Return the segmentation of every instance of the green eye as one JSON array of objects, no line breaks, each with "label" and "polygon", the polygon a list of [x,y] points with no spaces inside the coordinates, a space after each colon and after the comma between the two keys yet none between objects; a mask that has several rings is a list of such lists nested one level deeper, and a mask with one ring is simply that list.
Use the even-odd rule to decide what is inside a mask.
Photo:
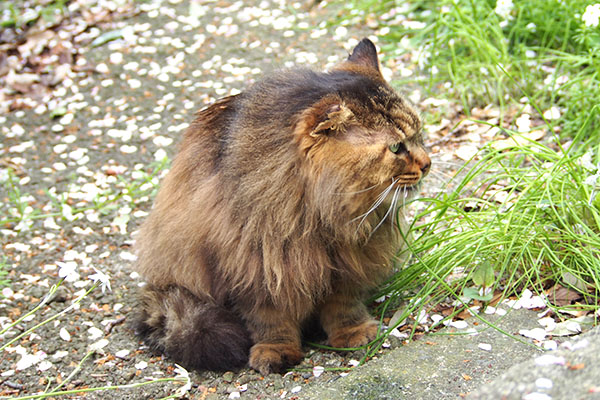
[{"label": "green eye", "polygon": [[389,149],[392,153],[397,154],[401,153],[406,151],[406,148],[404,144],[400,142],[389,146]]}]

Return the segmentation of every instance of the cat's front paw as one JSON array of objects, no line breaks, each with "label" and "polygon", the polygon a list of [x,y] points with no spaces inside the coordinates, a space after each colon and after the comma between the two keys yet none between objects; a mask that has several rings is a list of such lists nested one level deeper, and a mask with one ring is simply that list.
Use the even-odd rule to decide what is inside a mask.
[{"label": "cat's front paw", "polygon": [[284,372],[286,368],[296,365],[301,361],[304,355],[299,347],[294,344],[284,344],[257,343],[250,350],[250,354],[249,363],[251,367],[259,372],[263,375],[267,375],[274,372],[279,373]]},{"label": "cat's front paw", "polygon": [[331,346],[339,348],[353,348],[362,346],[367,344],[377,337],[378,329],[378,322],[374,320],[369,320],[361,324],[348,327],[341,328],[331,334],[329,338],[329,342]]}]

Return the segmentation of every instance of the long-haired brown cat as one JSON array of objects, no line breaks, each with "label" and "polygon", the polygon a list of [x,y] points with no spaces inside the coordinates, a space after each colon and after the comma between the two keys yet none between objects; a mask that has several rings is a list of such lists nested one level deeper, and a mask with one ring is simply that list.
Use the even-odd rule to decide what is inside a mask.
[{"label": "long-haired brown cat", "polygon": [[301,332],[307,321],[317,318],[333,347],[358,347],[376,338],[378,323],[370,317],[361,300],[389,273],[391,260],[402,244],[395,218],[396,199],[415,189],[431,165],[423,146],[420,118],[414,108],[385,82],[381,74],[375,46],[364,38],[345,61],[329,72],[321,73],[306,69],[285,70],[264,78],[239,95],[225,97],[200,112],[185,134],[179,153],[161,187],[153,210],[137,237],[137,269],[148,283],[142,290],[136,331],[154,349],[189,368],[227,370],[249,365],[263,374],[279,372],[302,361]]}]

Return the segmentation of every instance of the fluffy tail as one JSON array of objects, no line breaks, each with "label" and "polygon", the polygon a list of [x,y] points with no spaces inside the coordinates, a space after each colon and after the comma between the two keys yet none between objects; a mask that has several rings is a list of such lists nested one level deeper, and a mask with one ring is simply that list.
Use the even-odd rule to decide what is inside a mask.
[{"label": "fluffy tail", "polygon": [[134,328],[136,332],[152,350],[164,353],[175,362],[187,368],[194,369],[223,370],[235,370],[247,365],[249,350],[252,344],[250,337],[242,321],[219,305],[201,300],[184,288],[176,286],[161,289],[148,285],[142,288],[140,310],[136,319]]}]

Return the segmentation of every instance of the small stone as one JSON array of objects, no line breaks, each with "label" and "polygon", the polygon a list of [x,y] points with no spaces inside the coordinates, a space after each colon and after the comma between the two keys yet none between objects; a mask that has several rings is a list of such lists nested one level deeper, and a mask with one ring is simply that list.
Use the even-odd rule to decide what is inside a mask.
[{"label": "small stone", "polygon": [[123,374],[123,379],[126,381],[131,381],[136,376],[136,372],[135,370],[131,370]]},{"label": "small stone", "polygon": [[239,390],[236,385],[231,384],[226,388],[226,392],[231,394],[232,393],[239,393]]},{"label": "small stone", "polygon": [[222,378],[224,382],[230,383],[233,381],[234,377],[234,373],[230,371],[228,371],[223,374]]}]

